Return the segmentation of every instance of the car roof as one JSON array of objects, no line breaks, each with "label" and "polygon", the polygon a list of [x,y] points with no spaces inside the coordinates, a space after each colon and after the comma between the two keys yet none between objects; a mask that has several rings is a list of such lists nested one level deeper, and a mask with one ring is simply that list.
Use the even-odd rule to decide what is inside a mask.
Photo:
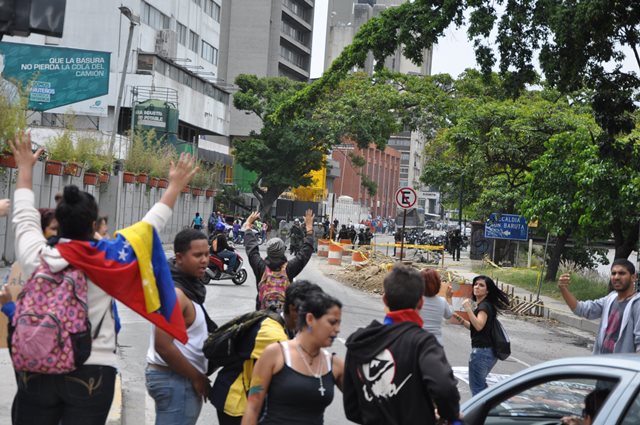
[{"label": "car roof", "polygon": [[541,370],[547,368],[561,366],[583,366],[587,367],[591,366],[608,367],[620,369],[625,369],[637,372],[640,372],[640,355],[628,353],[630,354],[610,354],[563,358],[544,362],[513,375],[516,376],[525,373],[529,373],[536,370]]}]

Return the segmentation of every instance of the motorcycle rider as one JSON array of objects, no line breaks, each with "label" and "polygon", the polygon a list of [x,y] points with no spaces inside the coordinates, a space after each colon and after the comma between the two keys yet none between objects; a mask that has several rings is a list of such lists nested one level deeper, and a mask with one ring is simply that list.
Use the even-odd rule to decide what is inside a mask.
[{"label": "motorcycle rider", "polygon": [[300,220],[296,218],[290,231],[290,253],[293,255],[297,255],[301,248],[304,237],[304,232],[300,225]]},{"label": "motorcycle rider", "polygon": [[218,221],[215,226],[215,233],[210,241],[211,253],[223,259],[228,259],[228,267],[227,272],[232,274],[235,273],[238,263],[238,256],[228,244],[225,230],[226,228],[223,222]]}]

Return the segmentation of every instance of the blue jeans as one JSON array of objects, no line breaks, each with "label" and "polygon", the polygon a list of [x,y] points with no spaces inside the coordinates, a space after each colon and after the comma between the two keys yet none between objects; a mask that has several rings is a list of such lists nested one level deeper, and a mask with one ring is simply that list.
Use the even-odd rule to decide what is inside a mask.
[{"label": "blue jeans", "polygon": [[233,272],[236,270],[237,264],[237,255],[236,253],[226,249],[217,253],[216,255],[221,258],[225,259],[229,259],[228,267],[228,271]]},{"label": "blue jeans", "polygon": [[490,348],[472,348],[469,361],[469,384],[471,391],[473,397],[487,387],[486,378],[497,362],[497,359],[493,353],[493,349],[489,347]]},{"label": "blue jeans", "polygon": [[190,380],[172,371],[159,370],[148,366],[145,372],[146,380],[146,385],[149,395],[155,400],[156,425],[162,425],[166,424],[177,425],[195,425],[202,407],[202,398],[198,396],[193,388]]}]

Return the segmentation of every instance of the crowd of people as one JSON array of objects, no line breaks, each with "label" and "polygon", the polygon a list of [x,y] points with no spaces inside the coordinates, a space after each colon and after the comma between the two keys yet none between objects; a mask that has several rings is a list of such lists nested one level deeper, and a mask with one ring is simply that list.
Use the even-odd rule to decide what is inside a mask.
[{"label": "crowd of people", "polygon": [[[437,270],[418,271],[405,265],[395,265],[383,280],[385,315],[347,337],[345,360],[327,350],[340,334],[343,303],[309,280],[294,280],[310,261],[316,236],[314,214],[309,209],[291,234],[290,259],[284,241],[276,237],[266,242],[266,257],[261,256],[256,231],[267,230],[258,213],[251,213],[241,225],[248,260],[256,280],[256,310],[267,312],[234,340],[235,358],[220,369],[212,385],[209,378],[214,371],[203,348],[217,326],[205,307],[206,289],[202,281],[211,253],[228,257],[231,270],[235,267],[222,214],[212,213],[206,224],[209,236],[204,233],[205,222],[198,212],[189,227],[178,232],[173,241],[175,257],[164,261],[172,280],[177,315],[187,335],[183,340],[156,323],[150,333],[145,372],[146,389],[155,403],[156,424],[195,424],[207,399],[214,405],[220,425],[287,424],[323,424],[324,410],[332,402],[336,389],[342,391],[345,415],[351,421],[362,424],[412,424],[419,417],[423,423],[460,423],[460,393],[442,344],[442,320],[452,317],[470,331],[469,383],[473,396],[487,387],[486,377],[497,362],[490,330],[500,312],[509,307],[509,299],[488,275],[474,277],[472,297],[461,303],[469,319],[451,311],[451,286],[443,287]],[[36,210],[31,171],[41,151],[32,153],[29,135],[22,134],[11,144],[19,171],[12,205],[0,200],[0,216],[13,207],[12,223],[15,229],[16,262],[27,276],[42,270],[56,274],[73,267],[86,274],[90,353],[69,372],[55,374],[16,369],[17,390],[11,413],[13,424],[104,424],[113,400],[116,371],[117,312],[112,296],[103,289],[101,279],[82,267],[92,261],[83,251],[69,258],[65,241],[84,241],[121,254],[122,238],[109,239],[107,217],[100,217],[94,197],[74,186],[66,186],[55,209]],[[626,260],[616,260],[611,267],[613,293],[597,301],[578,301],[569,289],[570,275],[561,275],[558,286],[564,299],[575,314],[591,319],[603,318],[594,349],[595,353],[640,352],[640,313],[634,286],[635,268]],[[140,222],[160,232],[170,219],[177,197],[196,171],[194,160],[186,153],[169,170],[169,187]],[[17,305],[4,288],[0,293],[2,312],[14,320]],[[590,408],[586,418],[593,419],[607,394],[596,393],[585,401]],[[336,238],[354,240],[353,227],[341,226]],[[10,321],[10,336],[19,321]],[[9,344],[22,340],[9,337]],[[436,296],[443,289],[446,298]]]}]

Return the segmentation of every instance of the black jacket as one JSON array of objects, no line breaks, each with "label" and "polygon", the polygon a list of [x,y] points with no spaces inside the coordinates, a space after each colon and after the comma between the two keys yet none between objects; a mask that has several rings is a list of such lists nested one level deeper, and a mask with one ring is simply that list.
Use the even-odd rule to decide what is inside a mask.
[{"label": "black jacket", "polygon": [[302,246],[300,250],[293,259],[287,261],[284,257],[278,260],[273,260],[269,258],[263,259],[260,255],[258,242],[255,234],[250,230],[245,233],[244,243],[248,260],[256,279],[256,285],[260,282],[268,265],[271,270],[279,270],[284,263],[287,262],[286,271],[289,281],[292,281],[303,269],[310,259],[313,252],[313,243],[314,239],[312,235],[305,237]]},{"label": "black jacket", "polygon": [[438,344],[435,337],[412,322],[405,322],[386,326],[374,320],[368,327],[360,329],[348,338],[344,380],[343,399],[345,412],[348,419],[359,424],[374,425],[396,425],[435,424],[434,402],[442,418],[452,421],[458,418],[460,397],[452,370],[445,356],[443,348]]}]

